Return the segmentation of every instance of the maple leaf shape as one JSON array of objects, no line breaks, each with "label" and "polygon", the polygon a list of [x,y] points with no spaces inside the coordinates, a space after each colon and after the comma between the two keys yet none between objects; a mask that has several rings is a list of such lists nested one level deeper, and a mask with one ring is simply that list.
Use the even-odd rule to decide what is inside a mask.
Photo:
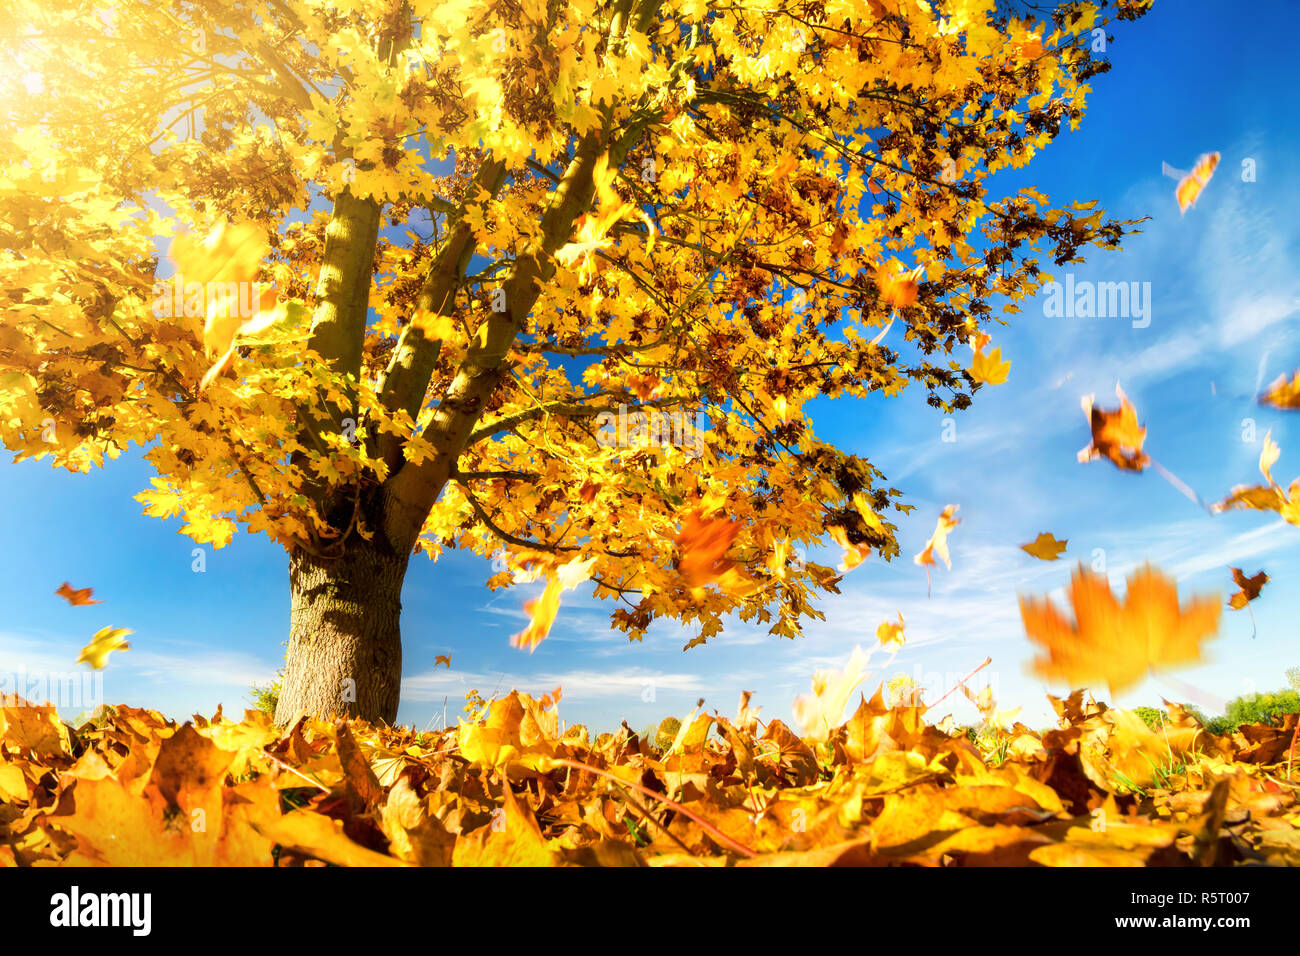
[{"label": "maple leaf shape", "polygon": [[1284,374],[1273,382],[1266,391],[1257,400],[1262,404],[1285,410],[1294,409],[1300,409],[1300,371],[1296,371],[1289,382]]},{"label": "maple leaf shape", "polygon": [[991,338],[985,333],[979,333],[971,343],[974,353],[969,371],[975,381],[994,386],[1005,383],[1008,376],[1011,362],[1002,360],[1000,346],[987,353],[983,351]]},{"label": "maple leaf shape", "polygon": [[901,649],[905,642],[904,628],[905,624],[903,616],[899,610],[897,622],[887,620],[878,625],[876,632],[877,639],[882,646],[887,647],[894,646]]},{"label": "maple leaf shape", "polygon": [[93,588],[73,589],[69,582],[64,581],[56,591],[56,595],[63,597],[72,606],[85,606],[103,603],[103,600],[92,600]]},{"label": "maple leaf shape", "polygon": [[1220,155],[1217,151],[1199,156],[1192,170],[1176,186],[1176,198],[1182,214],[1194,204],[1212,176],[1220,160]]},{"label": "maple leaf shape", "polygon": [[1230,568],[1233,580],[1240,590],[1229,598],[1229,606],[1235,610],[1244,608],[1247,604],[1259,597],[1262,588],[1269,579],[1268,575],[1262,570],[1252,577],[1246,577],[1241,568]]},{"label": "maple leaf shape", "polygon": [[1277,512],[1288,523],[1300,525],[1300,477],[1293,481],[1289,489],[1285,491],[1275,482],[1271,474],[1271,468],[1280,455],[1280,447],[1272,441],[1270,430],[1265,437],[1259,461],[1259,469],[1268,483],[1262,486],[1252,486],[1238,485],[1233,488],[1228,498],[1213,505],[1210,511],[1217,513],[1232,509],[1248,509]]},{"label": "maple leaf shape", "polygon": [[123,639],[134,632],[129,629],[105,627],[96,632],[91,642],[82,649],[76,663],[86,663],[95,670],[100,670],[105,667],[108,655],[116,650],[129,650],[129,644]]},{"label": "maple leaf shape", "polygon": [[942,559],[950,571],[951,563],[947,545],[947,534],[961,522],[954,516],[960,506],[950,504],[945,507],[938,520],[934,531],[923,550],[913,558],[915,564],[928,567],[935,564],[935,555]]},{"label": "maple leaf shape", "polygon": [[1139,425],[1135,410],[1117,382],[1116,394],[1120,401],[1119,409],[1108,411],[1095,406],[1093,395],[1085,396],[1081,402],[1084,413],[1089,421],[1092,437],[1090,444],[1078,453],[1078,461],[1083,464],[1097,457],[1105,457],[1122,470],[1141,471],[1151,462],[1142,450],[1146,434],[1146,428]]},{"label": "maple leaf shape", "polygon": [[1201,643],[1217,632],[1221,610],[1218,598],[1199,597],[1180,608],[1175,584],[1149,564],[1129,577],[1127,592],[1122,603],[1112,594],[1106,575],[1086,571],[1081,562],[1071,579],[1069,595],[1075,618],[1072,622],[1048,599],[1020,598],[1020,609],[1029,640],[1042,646],[1046,654],[1031,661],[1032,671],[1044,677],[1069,681],[1073,686],[1103,680],[1114,693],[1137,684],[1153,669],[1192,664],[1201,660]]},{"label": "maple leaf shape", "polygon": [[1066,549],[1069,540],[1056,540],[1050,532],[1042,532],[1032,542],[1019,546],[1022,550],[1035,557],[1045,561],[1056,561]]}]

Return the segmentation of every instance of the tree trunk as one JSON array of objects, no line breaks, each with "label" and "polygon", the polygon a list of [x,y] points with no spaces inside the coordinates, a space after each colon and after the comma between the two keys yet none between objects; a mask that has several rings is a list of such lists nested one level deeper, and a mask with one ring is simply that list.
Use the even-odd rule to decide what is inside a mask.
[{"label": "tree trunk", "polygon": [[297,549],[290,557],[291,630],[281,691],[274,718],[282,726],[304,714],[325,718],[335,714],[394,723],[397,715],[401,679],[400,596],[409,556],[386,553],[365,540],[353,537],[342,557],[334,560],[320,559]]}]

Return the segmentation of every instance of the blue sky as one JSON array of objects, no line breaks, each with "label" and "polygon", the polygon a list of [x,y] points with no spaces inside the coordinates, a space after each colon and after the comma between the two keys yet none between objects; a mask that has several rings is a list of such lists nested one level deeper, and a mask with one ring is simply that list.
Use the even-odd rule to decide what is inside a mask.
[{"label": "blue sky", "polygon": [[[1119,380],[1148,428],[1148,454],[1210,501],[1259,478],[1256,464],[1267,429],[1283,450],[1273,474],[1285,485],[1300,472],[1300,431],[1287,414],[1254,403],[1261,386],[1300,367],[1300,200],[1300,130],[1288,3],[1253,4],[1250,21],[1224,18],[1221,3],[1164,0],[1144,21],[1116,25],[1112,72],[1094,80],[1087,118],[1005,185],[1034,185],[1058,203],[1096,199],[1115,218],[1153,217],[1120,253],[1088,252],[1088,262],[1047,271],[1077,281],[1151,283],[1151,324],[1137,329],[1128,318],[1049,318],[1037,301],[994,337],[1013,366],[1006,386],[982,389],[970,410],[953,416],[955,441],[944,441],[945,419],[916,388],[893,400],[825,403],[811,407],[818,434],[873,462],[918,510],[900,522],[901,557],[889,564],[872,557],[821,604],[826,617],[793,643],[738,622],[704,646],[682,653],[689,633],[662,623],[639,645],[608,626],[612,605],[570,592],[549,638],[530,656],[507,642],[525,623],[522,605],[540,585],[489,593],[487,563],[460,553],[413,559],[403,598],[404,680],[400,721],[423,727],[456,717],[466,692],[564,689],[561,717],[607,729],[687,713],[697,701],[730,714],[741,690],[752,690],[764,716],[790,720],[790,704],[816,669],[844,664],[855,645],[872,646],[877,623],[903,611],[909,643],[893,660],[877,651],[869,684],[902,672],[944,691],[985,657],[1002,707],[1022,705],[1031,724],[1049,720],[1045,692],[1067,692],[1026,673],[1033,652],[1020,623],[1017,593],[1060,596],[1077,559],[1091,565],[1101,551],[1114,584],[1148,559],[1178,579],[1180,593],[1231,592],[1227,565],[1267,569],[1273,580],[1253,606],[1257,636],[1246,613],[1226,611],[1207,664],[1150,682],[1114,700],[1121,706],[1191,699],[1212,710],[1239,693],[1283,686],[1285,668],[1300,664],[1300,530],[1266,514],[1245,511],[1211,517],[1150,470],[1138,476],[1074,458],[1089,439],[1079,397],[1092,392],[1109,407]],[[92,633],[105,624],[133,628],[132,650],[112,657],[102,677],[105,700],[157,708],[174,717],[246,707],[249,683],[270,678],[281,663],[289,613],[286,556],[264,537],[240,535],[223,551],[207,550],[204,573],[192,571],[194,543],[176,532],[180,522],[143,518],[133,495],[148,486],[149,470],[134,452],[90,476],[73,476],[40,463],[0,464],[0,671],[67,671]],[[923,571],[912,563],[945,503],[959,504],[962,523],[950,536],[953,570],[936,569],[929,598]],[[1181,217],[1161,162],[1184,169],[1212,149],[1223,161],[1197,206]],[[1064,560],[1040,563],[1018,549],[1042,530],[1070,541]],[[52,592],[64,580],[94,588],[103,605],[71,609]],[[434,656],[449,653],[452,669],[433,667]],[[1253,160],[1254,182],[1243,180],[1243,160]],[[952,709],[965,720],[974,712],[959,700]]]}]

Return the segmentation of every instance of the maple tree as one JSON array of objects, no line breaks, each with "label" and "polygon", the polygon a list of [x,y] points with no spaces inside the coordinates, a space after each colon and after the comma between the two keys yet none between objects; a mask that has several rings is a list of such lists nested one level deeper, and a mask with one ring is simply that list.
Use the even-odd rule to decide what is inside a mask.
[{"label": "maple tree", "polygon": [[[814,397],[894,396],[911,383],[943,410],[966,408],[979,382],[1002,382],[1009,364],[978,346],[971,371],[950,354],[981,335],[1040,287],[1042,256],[1064,265],[1089,246],[1117,247],[1126,229],[1086,202],[1055,207],[1034,188],[996,195],[990,177],[1023,165],[1083,115],[1089,80],[1108,67],[1089,41],[1106,19],[1096,4],[1069,1],[1044,14],[979,0],[773,0],[743,7],[700,0],[157,0],[14,0],[0,12],[0,413],[0,440],[18,455],[81,473],[139,444],[158,475],[140,498],[149,516],[184,516],[183,533],[223,548],[238,528],[267,534],[288,551],[293,610],[279,720],[338,712],[392,722],[399,702],[401,588],[410,555],[462,548],[507,560],[491,586],[546,578],[521,646],[544,638],[564,589],[589,579],[633,640],[657,618],[679,618],[706,641],[732,612],[793,637],[838,573],[794,558],[795,547],[833,537],[854,560],[898,552],[886,511],[906,508],[873,465],[818,440],[803,410]],[[657,442],[643,425],[670,414],[708,418],[685,442]],[[600,421],[626,412],[643,416],[612,443]],[[1118,16],[1137,17],[1147,4],[1123,0]]]}]

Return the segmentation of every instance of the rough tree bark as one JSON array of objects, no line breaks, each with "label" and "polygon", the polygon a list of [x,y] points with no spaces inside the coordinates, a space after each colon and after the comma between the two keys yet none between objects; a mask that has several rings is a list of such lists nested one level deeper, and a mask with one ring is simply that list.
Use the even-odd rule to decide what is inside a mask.
[{"label": "rough tree bark", "polygon": [[400,597],[409,555],[390,553],[364,540],[354,539],[339,559],[317,558],[298,549],[290,558],[291,625],[285,671],[275,720],[286,725],[304,714],[314,716],[345,715],[392,723],[396,720],[401,680]]}]

